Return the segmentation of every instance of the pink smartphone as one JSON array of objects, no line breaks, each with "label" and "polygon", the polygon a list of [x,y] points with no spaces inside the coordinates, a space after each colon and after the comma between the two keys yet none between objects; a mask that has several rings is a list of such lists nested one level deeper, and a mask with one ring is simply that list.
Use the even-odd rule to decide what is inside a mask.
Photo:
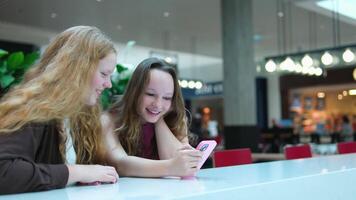
[{"label": "pink smartphone", "polygon": [[201,161],[198,165],[197,168],[200,169],[203,165],[216,146],[217,144],[215,140],[203,140],[205,141],[201,141],[196,148],[198,150],[202,152],[203,152],[202,160]]},{"label": "pink smartphone", "polygon": [[[203,152],[203,154],[201,162],[198,164],[197,169],[199,170],[203,165],[209,156],[210,155],[217,144],[215,140],[203,140],[205,141],[201,141],[196,148],[198,150],[202,152]],[[195,179],[195,175],[197,174],[192,174],[194,175],[181,177],[183,180],[190,180]]]}]

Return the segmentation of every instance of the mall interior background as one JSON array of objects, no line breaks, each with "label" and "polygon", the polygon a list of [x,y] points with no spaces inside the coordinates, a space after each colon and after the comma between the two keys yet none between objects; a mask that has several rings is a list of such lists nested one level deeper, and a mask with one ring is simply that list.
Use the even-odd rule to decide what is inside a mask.
[{"label": "mall interior background", "polygon": [[[60,1],[50,0],[0,0],[0,48],[9,51],[27,47],[29,51],[36,49],[42,50],[55,34],[71,26],[80,25],[91,25],[99,27],[113,39],[118,50],[118,62],[132,71],[140,61],[150,56],[162,57],[177,67],[182,85],[186,103],[193,119],[202,121],[194,125],[203,126],[201,137],[223,139],[222,148],[250,147],[255,151],[279,152],[282,146],[289,143],[310,142],[335,142],[333,136],[324,140],[322,136],[342,131],[342,118],[346,114],[351,124],[356,120],[356,97],[351,91],[356,88],[355,58],[348,62],[342,61],[341,53],[347,49],[356,52],[356,10],[356,1],[328,0],[235,0],[152,0],[148,1],[136,0],[64,0]],[[228,43],[222,29],[239,29],[241,25],[228,24],[223,18],[228,11],[222,6],[224,2],[248,5],[244,11],[251,15],[251,21],[246,21],[246,27],[250,27],[252,31],[248,38],[252,39],[253,64],[247,67],[253,71],[254,85],[246,84],[246,90],[254,93],[255,99],[252,104],[255,119],[252,124],[258,131],[254,137],[252,145],[249,139],[241,143],[237,137],[225,137],[225,128],[232,124],[226,124],[225,113],[228,109],[224,103],[226,96],[224,92],[226,67],[224,65],[224,44]],[[313,61],[323,72],[318,75],[305,73],[282,69],[282,64],[289,56],[293,61],[290,65],[302,67],[305,54],[313,56]],[[340,57],[333,56],[334,60],[332,65],[325,65],[320,59],[327,49],[331,54],[335,50],[339,50]],[[275,127],[287,135],[278,139],[277,147],[271,147],[275,141]],[[267,62],[274,58],[276,70],[267,67]],[[240,88],[234,95],[243,97],[244,94]],[[355,16],[344,14],[344,8],[351,13]],[[319,138],[309,137],[316,134]],[[250,133],[243,133],[247,138]],[[355,4],[350,6],[346,2]]]}]

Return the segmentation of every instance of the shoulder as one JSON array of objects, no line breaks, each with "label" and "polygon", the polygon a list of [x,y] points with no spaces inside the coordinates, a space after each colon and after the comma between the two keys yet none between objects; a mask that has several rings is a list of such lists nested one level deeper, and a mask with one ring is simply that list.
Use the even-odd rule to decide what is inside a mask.
[{"label": "shoulder", "polygon": [[104,112],[101,116],[100,118],[101,124],[104,130],[112,129],[114,128],[114,124],[112,118],[110,114],[106,112]]},{"label": "shoulder", "polygon": [[50,120],[52,121],[42,122],[34,122],[28,123],[23,126],[23,128],[38,129],[54,129],[52,128],[57,129],[59,127],[59,123],[54,120]]},{"label": "shoulder", "polygon": [[47,134],[50,133],[56,133],[58,132],[58,128],[56,124],[57,123],[52,122],[38,123],[32,122],[26,124],[19,129],[0,136],[2,142],[10,142],[15,140],[24,141],[28,141],[28,139],[35,140],[41,140],[42,137],[53,137],[51,136],[55,134]]}]

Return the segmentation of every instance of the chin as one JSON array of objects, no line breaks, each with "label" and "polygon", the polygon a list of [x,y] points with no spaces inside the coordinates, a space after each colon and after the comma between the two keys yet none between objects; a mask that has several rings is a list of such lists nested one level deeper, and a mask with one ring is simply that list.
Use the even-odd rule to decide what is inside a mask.
[{"label": "chin", "polygon": [[146,122],[151,123],[155,123],[159,120],[152,119],[150,120],[146,120]]},{"label": "chin", "polygon": [[156,118],[148,117],[144,119],[146,122],[151,123],[156,123],[159,119],[160,118]]}]

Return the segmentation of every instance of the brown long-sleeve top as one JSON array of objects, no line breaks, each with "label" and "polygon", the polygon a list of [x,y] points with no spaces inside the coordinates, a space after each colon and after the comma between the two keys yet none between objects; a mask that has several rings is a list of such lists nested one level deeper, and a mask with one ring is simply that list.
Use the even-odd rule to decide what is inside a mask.
[{"label": "brown long-sleeve top", "polygon": [[69,174],[68,169],[64,163],[59,150],[59,133],[56,124],[53,122],[42,124],[28,124],[15,132],[8,134],[0,134],[0,194],[20,193],[25,192],[46,190],[65,187],[67,183]]}]

